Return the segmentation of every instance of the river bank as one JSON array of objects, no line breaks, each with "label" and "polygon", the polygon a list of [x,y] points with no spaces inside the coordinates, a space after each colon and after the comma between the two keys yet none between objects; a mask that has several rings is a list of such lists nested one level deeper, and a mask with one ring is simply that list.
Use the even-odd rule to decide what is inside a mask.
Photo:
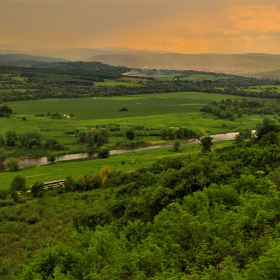
[{"label": "river bank", "polygon": [[[172,147],[173,143],[169,144],[165,144],[145,147],[136,148],[132,149],[120,149],[112,150],[110,151],[110,155],[115,155],[119,154],[137,152],[150,150],[155,149],[165,148]],[[32,166],[36,166],[49,164],[48,159],[47,157],[41,157],[39,158],[32,158],[20,159],[19,164],[20,168],[24,168]],[[60,155],[55,157],[55,162],[64,161],[74,160],[78,159],[96,157],[98,153],[75,153],[77,154],[72,154]],[[234,140],[235,136],[239,133],[237,132],[230,132],[230,133],[211,135],[213,139],[213,141],[227,141]],[[181,142],[181,145],[189,145],[198,143],[201,141],[198,139],[193,139],[187,142]]]}]

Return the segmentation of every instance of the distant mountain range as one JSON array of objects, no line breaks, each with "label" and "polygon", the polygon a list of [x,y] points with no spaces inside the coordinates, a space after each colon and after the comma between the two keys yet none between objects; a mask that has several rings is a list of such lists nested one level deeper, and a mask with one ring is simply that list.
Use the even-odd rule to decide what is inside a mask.
[{"label": "distant mountain range", "polygon": [[166,53],[165,51],[159,50],[155,51],[141,50],[137,50],[125,48],[112,48],[94,49],[86,48],[64,49],[58,49],[27,47],[3,44],[0,44],[0,54],[13,54],[17,53],[30,55],[50,57],[60,58],[75,61],[82,61],[92,56],[99,55],[119,54],[140,53],[144,52],[149,53]]},{"label": "distant mountain range", "polygon": [[18,64],[18,62],[23,61],[34,61],[51,62],[69,62],[70,60],[63,59],[59,58],[46,57],[42,56],[38,56],[22,54],[0,54],[0,63],[7,64],[13,64],[13,62],[17,62],[14,64]]},{"label": "distant mountain range", "polygon": [[280,55],[276,54],[249,53],[245,54],[193,54],[171,53],[163,51],[134,50],[124,48],[90,49],[85,48],[60,50],[62,49],[39,49],[6,45],[0,45],[0,53],[4,54],[0,56],[0,63],[4,64],[24,66],[30,66],[25,61],[64,62],[71,61],[96,61],[115,66],[124,66],[132,68],[165,69],[190,70],[195,70],[211,72],[253,76],[279,77],[280,70]]}]

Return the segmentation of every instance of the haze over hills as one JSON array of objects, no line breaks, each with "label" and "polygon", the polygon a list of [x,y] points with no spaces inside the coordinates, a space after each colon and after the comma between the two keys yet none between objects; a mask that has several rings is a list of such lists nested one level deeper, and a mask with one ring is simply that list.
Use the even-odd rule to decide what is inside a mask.
[{"label": "haze over hills", "polygon": [[212,72],[221,72],[231,74],[239,74],[243,75],[250,74],[258,75],[259,72],[266,72],[280,69],[280,55],[268,54],[191,54],[169,53],[162,54],[158,53],[132,53],[128,54],[118,54],[96,55],[87,59],[87,61],[97,61],[112,65],[119,65],[134,68],[152,68],[161,69],[196,70]]},{"label": "haze over hills", "polygon": [[33,61],[52,62],[67,62],[71,60],[65,60],[67,59],[49,57],[39,56],[30,55],[22,54],[0,54],[0,63],[6,63],[11,64],[14,62],[24,61],[28,61],[32,60]]},{"label": "haze over hills", "polygon": [[25,46],[18,46],[14,45],[0,44],[0,54],[13,54],[17,53],[30,55],[50,57],[68,59],[66,60],[79,61],[84,60],[92,56],[99,55],[119,54],[138,53],[144,52],[153,53],[167,53],[162,50],[153,51],[143,50],[138,50],[126,48],[101,48],[103,49],[95,48],[94,49],[88,48],[62,49],[40,48]]},{"label": "haze over hills", "polygon": [[0,45],[0,53],[5,54],[0,56],[0,63],[6,63],[10,65],[29,66],[28,63],[23,63],[24,60],[51,62],[62,61],[96,61],[115,66],[123,66],[133,68],[166,69],[193,70],[212,72],[219,72],[231,74],[254,76],[279,77],[280,61],[280,55],[276,54],[249,53],[245,54],[194,54],[168,53],[161,50],[157,51],[139,50],[134,50],[126,48],[117,48],[95,49],[84,48],[70,49],[41,49],[29,47],[24,47],[9,45]]}]

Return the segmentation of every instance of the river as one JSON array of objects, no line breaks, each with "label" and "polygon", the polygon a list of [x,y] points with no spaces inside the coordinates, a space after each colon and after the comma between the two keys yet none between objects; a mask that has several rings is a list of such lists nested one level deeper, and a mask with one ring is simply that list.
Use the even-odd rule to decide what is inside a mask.
[{"label": "river", "polygon": [[[158,145],[138,148],[132,149],[125,149],[111,150],[109,155],[113,155],[127,153],[143,151],[162,148],[172,147],[174,145],[172,144],[164,144],[162,145]],[[30,158],[22,159],[19,161],[19,165],[21,168],[25,168],[31,166],[37,166],[49,164],[48,160],[47,162],[47,157],[42,157],[40,158]],[[65,161],[85,158],[96,157],[98,153],[79,153],[75,154],[69,154],[56,156],[55,159],[56,162],[61,161]],[[234,137],[240,132],[230,132],[230,133],[211,135],[213,139],[213,141],[219,141],[234,140]],[[181,142],[181,145],[188,145],[198,143],[201,141],[197,139],[194,139],[187,142]],[[2,171],[5,167],[3,164],[0,168]],[[252,132],[255,133],[254,129]]]}]

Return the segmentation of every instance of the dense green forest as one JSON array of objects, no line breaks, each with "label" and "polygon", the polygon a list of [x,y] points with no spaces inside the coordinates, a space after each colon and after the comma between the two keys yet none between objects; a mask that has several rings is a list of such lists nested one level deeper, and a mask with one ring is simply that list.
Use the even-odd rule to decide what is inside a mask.
[{"label": "dense green forest", "polygon": [[263,102],[255,101],[251,101],[244,98],[241,102],[234,100],[229,99],[218,102],[214,101],[210,104],[205,105],[201,109],[202,112],[210,113],[222,119],[228,119],[235,120],[235,118],[240,118],[244,114],[250,115],[253,114],[270,115],[275,114],[279,115],[280,111],[280,103],[278,99],[276,102],[269,102],[261,101]]},{"label": "dense green forest", "polygon": [[[279,167],[280,159],[279,126],[264,123],[259,129],[257,136],[238,144],[211,151],[211,145],[201,152],[175,158],[163,158],[151,166],[129,173],[110,171],[106,166],[94,174],[86,174],[76,179],[69,174],[66,185],[57,188],[45,190],[40,182],[36,183],[32,192],[24,193],[24,183],[19,176],[15,179],[19,183],[11,185],[11,194],[2,190],[0,215],[1,225],[1,279],[277,279],[279,274],[279,207],[280,203],[279,186]],[[17,186],[21,186],[21,194],[18,194]]]}]

